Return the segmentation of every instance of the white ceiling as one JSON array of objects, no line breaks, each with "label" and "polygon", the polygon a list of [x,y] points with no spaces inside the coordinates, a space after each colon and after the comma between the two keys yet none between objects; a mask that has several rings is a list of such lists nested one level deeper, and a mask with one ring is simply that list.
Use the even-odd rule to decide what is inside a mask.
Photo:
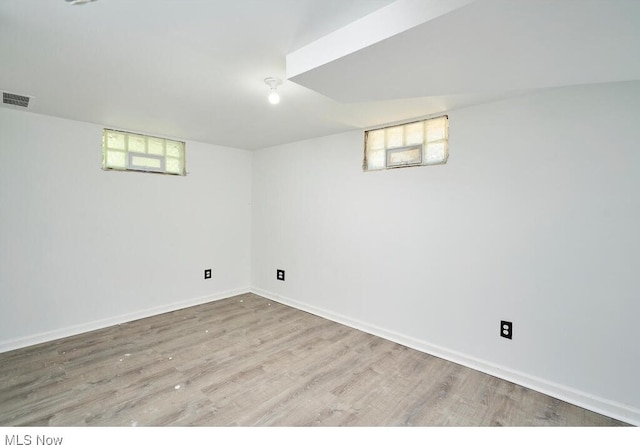
[{"label": "white ceiling", "polygon": [[[640,0],[387,0],[99,0],[83,5],[71,6],[63,0],[1,0],[0,5],[0,90],[34,96],[29,111],[104,125],[108,127],[248,149],[255,149],[360,128],[369,128],[541,89],[592,83],[640,80]],[[268,88],[262,80],[272,75],[283,79],[281,104],[272,107],[266,100]]]}]

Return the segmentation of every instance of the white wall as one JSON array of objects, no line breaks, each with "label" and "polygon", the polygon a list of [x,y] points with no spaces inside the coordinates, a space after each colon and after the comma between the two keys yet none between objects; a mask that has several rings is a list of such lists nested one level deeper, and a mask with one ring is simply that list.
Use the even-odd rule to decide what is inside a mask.
[{"label": "white wall", "polygon": [[[108,172],[101,170],[101,126],[0,108],[0,351],[5,350],[242,292],[250,286],[251,152],[187,141],[187,177],[182,177],[130,172]],[[205,281],[202,274],[205,268],[213,268],[213,279]]]},{"label": "white wall", "polygon": [[[447,165],[362,173],[362,131],[353,132],[251,152],[187,141],[188,177],[101,171],[101,126],[0,108],[0,351],[242,292],[251,285],[255,292],[528,386],[640,425],[640,367],[639,286],[634,278],[640,266],[640,150],[640,82],[555,90],[450,112],[450,158]],[[514,340],[508,341],[497,336],[500,319],[514,321]],[[275,269],[286,269],[286,282],[276,281]],[[202,270],[212,267],[214,279],[203,281]]]},{"label": "white wall", "polygon": [[[260,150],[253,157],[252,283],[256,292],[528,386],[621,419],[640,423],[640,349],[637,342],[640,337],[640,287],[637,280],[640,258],[640,82],[553,90],[450,112],[450,157],[447,165],[362,173],[363,134],[358,131]],[[514,322],[514,338],[510,341],[499,337],[499,320]],[[277,268],[286,269],[286,281],[276,281]]]}]

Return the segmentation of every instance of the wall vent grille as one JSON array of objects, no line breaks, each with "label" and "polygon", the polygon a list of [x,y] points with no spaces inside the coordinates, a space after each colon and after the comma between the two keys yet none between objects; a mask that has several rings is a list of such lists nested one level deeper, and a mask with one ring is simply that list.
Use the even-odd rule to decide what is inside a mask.
[{"label": "wall vent grille", "polygon": [[23,107],[28,107],[30,99],[30,97],[16,94],[2,91],[2,96],[3,104],[5,104]]}]

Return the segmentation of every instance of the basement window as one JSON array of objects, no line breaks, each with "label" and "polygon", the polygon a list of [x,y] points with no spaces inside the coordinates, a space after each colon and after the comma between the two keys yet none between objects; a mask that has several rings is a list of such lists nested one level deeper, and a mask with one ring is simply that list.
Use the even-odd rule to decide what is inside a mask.
[{"label": "basement window", "polygon": [[365,131],[365,150],[363,166],[363,171],[379,170],[403,167],[444,164],[448,158],[448,116],[439,117],[405,124]]},{"label": "basement window", "polygon": [[129,170],[186,176],[185,157],[185,142],[109,129],[103,129],[103,157],[102,166],[103,170],[120,170],[125,171]]}]

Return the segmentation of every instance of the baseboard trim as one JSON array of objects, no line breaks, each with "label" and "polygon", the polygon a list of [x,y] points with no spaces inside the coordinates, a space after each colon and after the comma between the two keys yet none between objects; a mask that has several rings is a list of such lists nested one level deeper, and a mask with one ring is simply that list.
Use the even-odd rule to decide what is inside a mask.
[{"label": "baseboard trim", "polygon": [[633,425],[640,426],[640,410],[636,408],[605,399],[568,387],[514,370],[510,369],[464,354],[395,332],[377,326],[292,299],[258,288],[251,288],[250,292],[271,300],[327,319],[394,342],[411,348],[470,368],[528,388],[586,409]]},{"label": "baseboard trim", "polygon": [[250,292],[250,288],[240,288],[169,304],[155,307],[148,309],[99,320],[41,333],[34,335],[11,340],[0,343],[0,353],[18,349],[64,338],[108,327],[174,311],[215,301]]}]

